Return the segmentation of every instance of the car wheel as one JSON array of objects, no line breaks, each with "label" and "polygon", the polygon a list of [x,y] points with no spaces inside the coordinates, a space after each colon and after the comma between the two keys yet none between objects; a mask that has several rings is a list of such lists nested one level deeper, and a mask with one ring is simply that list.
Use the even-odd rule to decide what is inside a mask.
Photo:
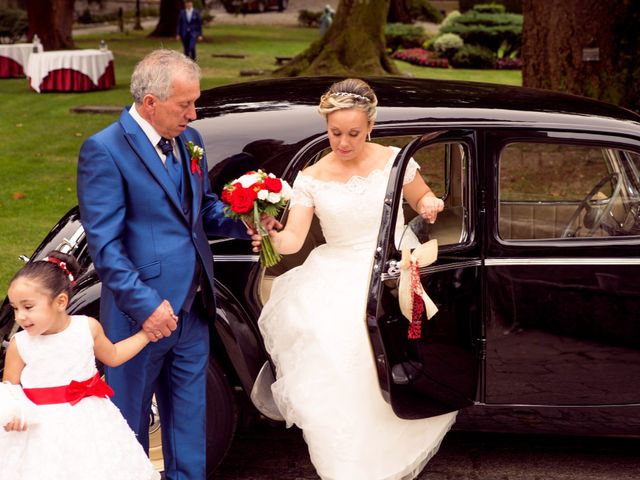
[{"label": "car wheel", "polygon": [[230,447],[236,428],[238,417],[237,406],[232,388],[224,371],[217,361],[211,358],[209,366],[207,384],[207,479],[213,479],[215,470],[219,465]]},{"label": "car wheel", "polygon": [[288,0],[280,0],[278,10],[281,12],[288,8]]},{"label": "car wheel", "polygon": [[[209,364],[207,379],[207,441],[206,445],[207,461],[207,479],[213,479],[215,470],[221,462],[229,448],[235,432],[237,421],[237,408],[232,389],[222,368],[213,358]],[[157,471],[164,471],[160,418],[154,396],[152,403],[149,436],[149,457]]]},{"label": "car wheel", "polygon": [[264,13],[266,9],[266,6],[264,1],[260,0],[257,3],[257,9],[258,13]]}]

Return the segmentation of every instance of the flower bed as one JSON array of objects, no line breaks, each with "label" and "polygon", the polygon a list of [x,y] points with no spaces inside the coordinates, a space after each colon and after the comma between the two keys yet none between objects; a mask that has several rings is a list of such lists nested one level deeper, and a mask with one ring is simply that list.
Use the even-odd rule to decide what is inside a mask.
[{"label": "flower bed", "polygon": [[445,58],[434,58],[434,54],[431,52],[421,48],[414,48],[410,49],[400,50],[391,54],[392,58],[408,62],[417,65],[436,68],[449,68],[449,61]]},{"label": "flower bed", "polygon": [[522,69],[522,60],[518,58],[501,58],[496,60],[496,69]]}]

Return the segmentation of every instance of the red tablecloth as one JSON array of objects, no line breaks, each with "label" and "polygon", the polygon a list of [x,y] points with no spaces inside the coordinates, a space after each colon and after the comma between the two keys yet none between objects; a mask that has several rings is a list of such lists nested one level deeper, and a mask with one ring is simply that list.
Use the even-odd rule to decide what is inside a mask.
[{"label": "red tablecloth", "polygon": [[31,88],[39,92],[80,92],[107,89],[115,85],[115,77],[112,52],[96,50],[66,50],[64,51],[53,51],[35,54],[30,56],[26,71]]},{"label": "red tablecloth", "polygon": [[[17,44],[0,44],[0,78],[9,78],[24,77],[24,69],[33,50],[33,43],[19,43]],[[43,46],[39,45],[40,52]]]}]

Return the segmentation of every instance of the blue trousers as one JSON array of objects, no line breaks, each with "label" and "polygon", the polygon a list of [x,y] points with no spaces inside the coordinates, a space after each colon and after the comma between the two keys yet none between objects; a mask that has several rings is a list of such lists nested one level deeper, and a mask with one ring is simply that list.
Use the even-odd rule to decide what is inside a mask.
[{"label": "blue trousers", "polygon": [[184,54],[194,60],[196,59],[196,51],[197,35],[189,32],[182,36],[181,39],[183,44]]},{"label": "blue trousers", "polygon": [[156,395],[161,423],[166,480],[203,480],[206,475],[206,379],[209,351],[209,332],[203,309],[197,300],[190,312],[180,312],[177,329],[169,336],[149,345],[135,357],[119,367],[106,369],[106,380],[115,391],[114,401],[147,452],[149,448],[148,442],[152,395]]}]

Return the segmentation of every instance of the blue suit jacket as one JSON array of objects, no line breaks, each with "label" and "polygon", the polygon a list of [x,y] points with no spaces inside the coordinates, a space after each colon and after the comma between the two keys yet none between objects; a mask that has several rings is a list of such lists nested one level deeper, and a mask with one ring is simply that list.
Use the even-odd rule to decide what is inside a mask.
[{"label": "blue suit jacket", "polygon": [[[101,321],[112,340],[119,340],[135,332],[164,299],[168,299],[176,313],[180,310],[192,285],[196,259],[202,263],[206,289],[213,293],[213,261],[207,235],[248,238],[243,224],[224,216],[222,202],[211,192],[207,172],[206,156],[201,160],[202,177],[190,170],[189,160],[183,163],[186,182],[190,183],[191,202],[183,204],[158,154],[140,127],[125,109],[118,121],[86,140],[81,148],[79,157],[77,186],[81,219],[88,237],[89,250],[102,283],[101,306]],[[197,131],[189,127],[176,141],[183,158],[187,157],[185,142],[190,140],[203,147],[203,141]]]},{"label": "blue suit jacket", "polygon": [[189,34],[195,37],[202,36],[202,19],[199,11],[194,8],[192,13],[191,20],[192,21],[188,21],[187,18],[186,10],[182,9],[179,14],[177,26],[177,35],[179,35],[183,38],[187,37]]}]

